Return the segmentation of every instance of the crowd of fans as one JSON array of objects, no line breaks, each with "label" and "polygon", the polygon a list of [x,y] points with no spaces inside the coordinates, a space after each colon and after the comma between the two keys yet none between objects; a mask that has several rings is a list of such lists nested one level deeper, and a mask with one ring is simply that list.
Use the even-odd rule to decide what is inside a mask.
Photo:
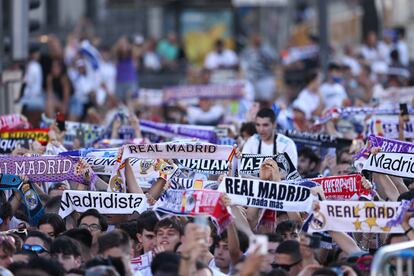
[{"label": "crowd of fans", "polygon": [[[111,49],[84,37],[70,36],[64,48],[54,36],[48,37],[46,54],[41,52],[39,47],[31,47],[20,100],[28,120],[36,127],[43,112],[53,119],[58,112],[66,114],[68,121],[81,121],[111,127],[111,139],[120,139],[118,132],[122,124],[133,126],[135,139],[123,142],[148,143],[154,142],[141,131],[139,124],[141,119],[173,123],[219,127],[226,130],[225,138],[233,139],[237,144],[237,159],[243,154],[275,155],[279,153],[287,153],[303,179],[321,176],[338,176],[358,173],[353,163],[353,155],[359,152],[364,144],[364,125],[356,120],[341,118],[321,123],[318,121],[330,111],[348,107],[384,107],[375,95],[387,89],[408,87],[411,83],[408,48],[403,28],[384,34],[384,41],[379,41],[375,33],[371,31],[362,45],[346,45],[342,51],[332,51],[327,76],[323,77],[317,64],[318,54],[309,54],[307,50],[315,44],[289,50],[284,56],[280,56],[265,45],[260,36],[252,37],[248,46],[238,54],[227,48],[222,40],[217,41],[213,50],[206,56],[204,65],[195,83],[206,85],[221,84],[236,80],[244,84],[244,98],[237,100],[201,98],[193,102],[167,103],[163,106],[147,106],[140,100],[140,90],[148,87],[139,87],[139,73],[143,70],[175,70],[185,56],[176,35],[172,33],[160,41],[121,37]],[[413,240],[413,229],[409,222],[411,213],[404,218],[402,224],[405,233],[351,233],[328,231],[320,242],[330,243],[330,248],[314,244],[315,236],[307,233],[304,227],[309,214],[302,212],[266,211],[260,208],[233,205],[223,192],[223,200],[235,218],[221,234],[212,223],[200,223],[199,218],[173,216],[159,220],[153,210],[127,215],[105,215],[94,209],[79,213],[75,212],[63,219],[58,215],[63,191],[68,190],[83,190],[85,186],[72,181],[53,183],[34,183],[46,211],[36,225],[31,224],[19,193],[0,191],[0,275],[244,275],[369,275],[373,257],[381,246]],[[369,181],[364,178],[362,185],[373,194],[371,199],[397,201],[414,199],[412,179],[377,174]],[[335,150],[305,146],[290,139],[282,130],[296,130],[300,132],[323,133],[352,141],[352,145]],[[141,187],[139,182],[127,183],[129,193],[145,193],[151,207],[172,184],[161,177],[149,188]],[[284,70],[304,70],[304,85],[300,91],[291,91],[276,73],[279,66]],[[277,182],[284,180],[275,161],[267,160],[261,164],[258,179]],[[64,133],[53,124],[49,133],[49,144],[65,152]],[[10,155],[42,156],[48,147],[38,146],[29,149],[17,148]],[[252,244],[252,237],[259,234],[267,236],[267,252],[262,252],[260,246]],[[98,191],[107,191],[107,179],[100,179],[94,188]],[[121,108],[130,120],[124,121],[115,116]],[[219,181],[215,176],[204,174],[204,179]],[[86,165],[82,173],[86,175],[93,169]],[[396,115],[404,125],[404,114]],[[378,154],[379,148],[373,148],[370,154]],[[323,192],[319,192],[319,200],[324,198]],[[80,149],[75,144],[71,150]],[[408,101],[409,110],[413,103]],[[369,200],[362,197],[356,200]]]}]

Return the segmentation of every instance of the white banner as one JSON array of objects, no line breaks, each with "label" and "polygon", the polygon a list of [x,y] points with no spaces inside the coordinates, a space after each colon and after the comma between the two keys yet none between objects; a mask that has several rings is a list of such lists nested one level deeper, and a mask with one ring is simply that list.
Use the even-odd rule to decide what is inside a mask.
[{"label": "white banner", "polygon": [[406,178],[414,178],[414,154],[408,153],[395,153],[381,152],[375,155],[371,154],[369,157],[364,163],[362,170],[365,171],[370,171],[385,174]]},{"label": "white banner", "polygon": [[232,204],[253,207],[285,211],[303,211],[310,212],[313,199],[310,189],[304,186],[297,185],[278,182],[266,181],[255,179],[251,179],[231,177],[225,177],[219,186],[218,190],[227,193],[231,200]]},{"label": "white banner", "polygon": [[122,193],[99,192],[89,191],[65,190],[62,196],[61,203],[59,214],[63,219],[74,211],[82,213],[89,209],[96,209],[102,214],[131,214],[135,211],[139,213],[146,211],[148,207],[147,203],[147,199],[144,194]]},{"label": "white banner", "polygon": [[333,231],[348,232],[382,233],[402,233],[404,232],[401,226],[399,225],[392,227],[387,226],[387,223],[396,216],[400,202],[383,202],[361,201],[320,201],[320,210],[314,213],[309,226],[309,232]]},{"label": "white banner", "polygon": [[231,160],[234,154],[235,149],[231,146],[219,145],[195,142],[196,143],[168,143],[146,144],[131,144],[123,146],[123,151],[122,160],[133,157],[143,159],[196,159],[202,157],[203,159],[220,160]]}]

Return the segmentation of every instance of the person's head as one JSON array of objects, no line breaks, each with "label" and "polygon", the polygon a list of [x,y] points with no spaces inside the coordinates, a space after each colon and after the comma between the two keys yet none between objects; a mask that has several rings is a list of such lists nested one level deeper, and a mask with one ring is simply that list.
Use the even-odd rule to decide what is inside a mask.
[{"label": "person's head", "polygon": [[38,256],[42,256],[43,257],[48,256],[48,252],[50,252],[50,248],[52,240],[51,239],[48,235],[42,232],[38,231],[30,231],[23,245],[23,250],[31,251],[37,253]]},{"label": "person's head", "polygon": [[375,32],[373,31],[369,31],[367,35],[366,42],[369,47],[375,47],[377,43],[377,36]]},{"label": "person's head", "polygon": [[175,33],[173,32],[169,32],[167,36],[168,41],[173,44],[176,44],[177,42],[177,37]]},{"label": "person's head", "polygon": [[389,234],[389,235],[386,240],[385,244],[388,245],[400,243],[408,241],[408,237],[406,235],[398,233],[392,233],[394,234]]},{"label": "person's head", "polygon": [[301,261],[302,261],[302,257],[300,253],[300,249],[299,242],[295,240],[286,240],[281,243],[276,250],[276,254],[275,257],[276,261],[273,267],[281,268],[287,271],[290,276],[298,275],[302,268]]},{"label": "person's head", "polygon": [[300,223],[295,221],[289,220],[285,220],[287,221],[283,221],[277,225],[276,229],[276,233],[280,235],[281,235],[284,240],[294,240],[299,241],[299,239]]},{"label": "person's head", "polygon": [[222,52],[224,49],[224,41],[222,39],[218,39],[217,41],[216,39],[215,45],[215,49],[218,53],[222,53]]},{"label": "person's head", "polygon": [[179,266],[180,262],[180,258],[176,253],[170,252],[161,252],[155,256],[151,264],[151,271],[153,276],[169,276],[178,275]]},{"label": "person's head", "polygon": [[60,236],[54,240],[51,246],[50,254],[52,258],[56,260],[64,267],[65,271],[69,271],[73,269],[79,268],[82,262],[81,255],[81,247],[79,243],[75,240],[66,236]]},{"label": "person's head", "polygon": [[63,65],[62,61],[58,59],[54,59],[52,62],[51,73],[53,77],[58,77],[62,74],[63,70]]},{"label": "person's head", "polygon": [[66,230],[65,222],[63,220],[58,214],[50,213],[46,213],[39,221],[37,226],[40,232],[42,232],[46,234],[51,238],[53,239]]},{"label": "person's head", "polygon": [[320,85],[321,79],[319,73],[316,71],[312,71],[306,75],[305,78],[305,84],[308,90],[312,91],[313,92],[317,92]]},{"label": "person's head", "polygon": [[275,114],[273,110],[269,108],[264,108],[260,110],[259,110],[257,114],[256,115],[255,124],[257,132],[262,140],[265,141],[271,140],[273,137],[274,132],[276,128],[276,118]]},{"label": "person's head", "polygon": [[342,69],[340,65],[335,63],[330,63],[328,66],[328,75],[330,80],[334,82],[340,82],[342,78]]},{"label": "person's head", "polygon": [[[214,259],[217,267],[222,271],[228,271],[231,262],[229,250],[228,245],[228,240],[227,231],[225,231],[220,235],[214,238]],[[249,243],[247,235],[240,231],[236,231],[239,239],[239,243],[240,249],[243,253],[244,252],[246,251],[249,245]]]},{"label": "person's head", "polygon": [[63,193],[67,188],[66,184],[61,182],[60,182],[52,184],[49,188],[48,191],[49,198],[50,197],[52,198],[56,196],[61,196]]},{"label": "person's head", "polygon": [[240,134],[242,138],[246,141],[252,136],[257,133],[255,125],[255,123],[251,122],[245,122],[244,124],[243,122],[240,128]]},{"label": "person's head", "polygon": [[84,60],[82,59],[78,59],[75,64],[76,64],[76,67],[78,71],[81,75],[85,75],[87,71],[86,70],[86,64]]},{"label": "person's head", "polygon": [[34,45],[30,45],[29,50],[29,56],[30,60],[36,61],[40,59],[40,48],[38,44],[32,44]]},{"label": "person's head", "polygon": [[276,250],[279,245],[283,240],[282,236],[280,234],[274,233],[267,233],[266,235],[268,238],[268,253],[266,256],[267,263],[268,267],[272,267],[270,266],[275,263],[276,254]]},{"label": "person's head", "polygon": [[354,168],[353,170],[352,164],[345,162],[344,162],[336,164],[333,168],[332,175],[348,175],[354,173]]},{"label": "person's head", "polygon": [[298,172],[303,176],[307,175],[311,173],[315,172],[320,161],[320,158],[311,148],[305,147],[299,151],[298,156],[299,156],[298,161]]},{"label": "person's head", "polygon": [[11,219],[13,212],[12,213],[12,208],[10,203],[6,201],[0,206],[0,231],[5,231],[9,230],[9,223]]},{"label": "person's head", "polygon": [[143,248],[144,253],[151,251],[154,247],[156,242],[154,230],[158,220],[154,212],[152,211],[147,211],[143,213],[142,213],[138,219],[137,220],[137,232],[136,236],[138,240],[142,245],[142,250]]},{"label": "person's head", "polygon": [[176,246],[180,241],[181,237],[183,234],[183,226],[182,222],[177,219],[178,218],[167,218],[162,220],[157,223],[154,230],[156,237],[156,246],[162,246],[167,251],[172,252]]},{"label": "person's head", "polygon": [[397,49],[393,49],[395,50],[392,50],[390,54],[390,59],[391,57],[392,62],[397,63],[399,62],[399,53]]},{"label": "person's head", "polygon": [[[86,270],[87,271],[85,275],[89,275],[93,276],[98,275],[126,275],[126,265],[121,258],[110,257],[106,258],[99,256],[100,257],[95,257],[92,259],[86,262],[84,266]],[[102,270],[98,268],[106,268]],[[108,272],[111,268],[112,272]],[[104,273],[106,270],[106,274]]]},{"label": "person's head", "polygon": [[105,233],[98,237],[98,242],[99,252],[102,256],[107,257],[115,257],[120,258],[125,257],[129,258],[131,251],[131,242],[128,234],[122,230],[116,229],[106,233]]},{"label": "person's head", "polygon": [[211,99],[207,98],[200,98],[199,101],[199,105],[200,109],[204,112],[208,112],[213,105],[213,101]]},{"label": "person's head", "polygon": [[93,238],[93,242],[91,243],[95,244],[97,241],[98,236],[100,235],[107,230],[108,226],[107,222],[106,217],[101,214],[95,209],[89,209],[81,215],[78,221],[78,227],[83,228],[89,230]]},{"label": "person's head", "polygon": [[2,234],[0,234],[0,266],[3,267],[8,267],[13,261],[13,256],[16,250],[15,246],[15,242],[14,238],[8,235]]},{"label": "person's head", "polygon": [[353,162],[353,158],[351,153],[350,152],[350,148],[348,147],[344,147],[337,151],[337,163],[347,163],[351,164]]}]

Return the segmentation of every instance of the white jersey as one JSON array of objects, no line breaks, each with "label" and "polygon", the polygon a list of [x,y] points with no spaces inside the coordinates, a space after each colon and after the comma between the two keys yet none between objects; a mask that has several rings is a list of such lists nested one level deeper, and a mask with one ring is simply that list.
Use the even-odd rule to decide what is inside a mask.
[{"label": "white jersey", "polygon": [[[277,153],[282,153],[286,152],[289,156],[293,164],[297,167],[298,159],[298,155],[296,145],[293,140],[282,134],[277,134],[276,147]],[[261,148],[261,152],[258,152],[260,141],[260,136],[257,134],[249,138],[244,145],[242,153],[249,154],[254,154],[273,155],[273,151],[274,147],[273,143],[269,144],[262,142]]]}]

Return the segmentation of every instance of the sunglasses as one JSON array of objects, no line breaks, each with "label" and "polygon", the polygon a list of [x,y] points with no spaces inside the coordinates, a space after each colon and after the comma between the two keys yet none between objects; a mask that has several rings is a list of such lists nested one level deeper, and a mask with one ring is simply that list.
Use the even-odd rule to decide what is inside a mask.
[{"label": "sunglasses", "polygon": [[275,269],[280,268],[286,271],[287,272],[289,272],[292,267],[298,264],[303,260],[301,259],[296,262],[289,265],[273,263],[272,265],[271,263],[272,268]]},{"label": "sunglasses", "polygon": [[43,246],[39,245],[33,245],[27,244],[23,244],[22,249],[25,250],[33,252],[40,254],[41,253],[48,252],[48,250],[46,250]]}]

